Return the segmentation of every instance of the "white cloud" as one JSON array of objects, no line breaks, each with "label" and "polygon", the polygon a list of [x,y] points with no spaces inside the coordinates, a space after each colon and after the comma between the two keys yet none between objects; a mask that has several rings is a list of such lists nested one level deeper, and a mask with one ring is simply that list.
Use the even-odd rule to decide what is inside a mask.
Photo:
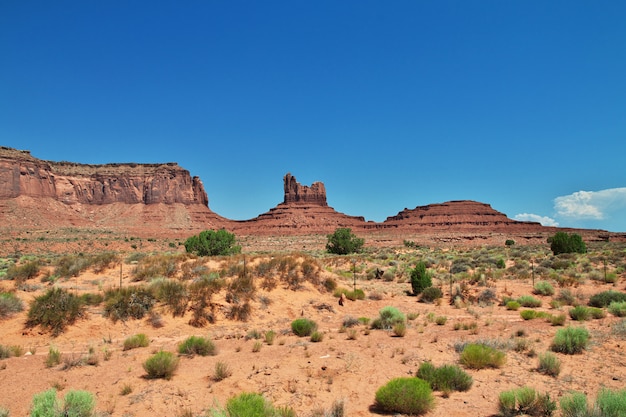
[{"label": "white cloud", "polygon": [[525,221],[538,222],[544,226],[549,226],[558,227],[560,224],[550,217],[537,215],[538,214],[524,213],[514,215],[514,219],[520,221]]},{"label": "white cloud", "polygon": [[610,214],[618,210],[626,208],[626,187],[595,191],[579,191],[569,195],[558,197],[554,199],[554,205],[557,215],[574,219],[581,219],[602,220],[611,217]]}]

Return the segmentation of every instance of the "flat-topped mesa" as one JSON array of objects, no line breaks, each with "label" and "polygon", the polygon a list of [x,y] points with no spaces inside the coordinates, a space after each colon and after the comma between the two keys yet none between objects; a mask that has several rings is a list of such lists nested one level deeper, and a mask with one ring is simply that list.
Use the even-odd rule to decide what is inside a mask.
[{"label": "flat-topped mesa", "polygon": [[149,164],[121,163],[94,165],[65,162],[56,162],[40,160],[31,156],[29,152],[3,147],[0,150],[0,198],[14,198],[20,196],[39,198],[51,198],[66,204],[76,203],[98,205],[115,203],[136,204],[172,204],[179,203],[189,205],[200,204],[208,207],[208,196],[199,177],[191,177],[189,172],[175,163]]},{"label": "flat-topped mesa", "polygon": [[323,206],[327,206],[325,185],[321,182],[314,182],[310,187],[302,185],[297,182],[296,178],[289,173],[284,176],[284,200],[283,204],[310,204]]}]

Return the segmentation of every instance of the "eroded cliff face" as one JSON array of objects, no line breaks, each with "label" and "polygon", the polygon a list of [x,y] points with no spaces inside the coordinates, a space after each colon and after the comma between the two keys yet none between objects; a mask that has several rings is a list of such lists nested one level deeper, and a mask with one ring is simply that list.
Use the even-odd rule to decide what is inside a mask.
[{"label": "eroded cliff face", "polygon": [[307,204],[323,206],[327,206],[325,185],[321,182],[314,182],[310,187],[303,185],[297,182],[296,178],[289,173],[284,176],[284,204]]},{"label": "eroded cliff face", "polygon": [[66,204],[84,204],[99,205],[116,203],[135,204],[173,204],[178,203],[187,205],[200,204],[208,207],[208,196],[199,177],[191,177],[188,171],[174,163],[156,164],[118,164],[90,165],[62,162],[43,161],[32,157],[29,152],[2,147],[0,151],[0,198],[14,198],[20,196],[26,196],[36,198],[52,198]]}]

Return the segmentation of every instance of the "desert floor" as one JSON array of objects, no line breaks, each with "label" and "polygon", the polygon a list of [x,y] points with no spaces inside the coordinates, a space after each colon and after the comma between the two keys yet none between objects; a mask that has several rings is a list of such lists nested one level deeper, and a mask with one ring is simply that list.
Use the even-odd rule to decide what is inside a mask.
[{"label": "desert floor", "polygon": [[[458,364],[460,355],[453,349],[457,343],[479,340],[499,341],[508,346],[506,364],[499,369],[466,370],[475,380],[469,392],[452,392],[448,397],[436,391],[436,405],[430,416],[488,416],[497,414],[498,393],[512,388],[528,385],[557,399],[573,390],[585,392],[592,400],[600,388],[623,389],[626,381],[626,362],[623,335],[613,334],[613,325],[623,320],[608,313],[605,318],[579,322],[567,318],[565,325],[584,326],[591,332],[591,345],[580,355],[558,354],[563,369],[556,378],[537,372],[538,354],[548,351],[554,335],[559,328],[542,319],[523,321],[519,311],[510,311],[496,301],[492,306],[469,303],[461,306],[449,305],[449,286],[438,282],[445,294],[440,304],[426,304],[407,294],[410,283],[359,278],[355,284],[368,295],[375,293],[382,299],[351,300],[340,306],[336,297],[308,284],[296,291],[279,287],[271,291],[257,290],[251,317],[247,322],[233,321],[220,316],[215,324],[200,328],[189,326],[189,314],[175,318],[167,312],[162,312],[163,326],[155,329],[146,319],[114,323],[105,317],[101,306],[89,307],[88,314],[57,337],[25,325],[29,301],[53,284],[42,284],[40,290],[32,292],[17,291],[27,309],[0,321],[0,345],[22,347],[24,354],[0,361],[0,406],[8,409],[12,416],[27,416],[33,395],[54,386],[62,394],[74,389],[87,390],[97,395],[97,410],[101,415],[137,417],[199,415],[217,405],[224,405],[228,398],[245,391],[262,393],[276,405],[292,407],[301,417],[319,410],[329,410],[335,401],[344,401],[346,416],[382,415],[374,407],[374,392],[392,378],[414,375],[422,361],[432,361],[435,365]],[[176,352],[177,344],[191,335],[211,337],[219,352],[214,356],[181,357],[178,370],[171,380],[146,379],[142,363],[159,349]],[[405,337],[396,337],[391,331],[371,330],[363,324],[352,335],[342,326],[346,318],[377,318],[379,309],[393,305],[406,314],[418,313],[417,319],[409,320]],[[116,267],[97,274],[90,271],[71,279],[57,281],[56,285],[78,292],[96,292],[119,285],[120,269]],[[533,294],[532,278],[517,279],[487,280],[484,286],[474,285],[471,290],[475,296],[489,287],[499,298]],[[45,362],[50,346],[60,349],[66,360],[94,353],[97,364],[64,368],[63,363],[48,369]],[[290,330],[290,322],[301,316],[315,320],[324,336],[321,342],[313,343],[308,338],[295,336]],[[595,293],[610,289],[624,291],[624,276],[615,285],[589,280],[569,289],[583,302]],[[123,351],[122,346],[126,337],[143,332],[151,339],[149,347]],[[255,339],[246,337],[254,331],[274,330],[278,336],[272,345],[265,343],[255,352]],[[217,361],[227,364],[233,373],[217,383],[212,379]],[[568,305],[558,310],[550,308],[550,296],[535,296],[543,301],[539,310],[553,314],[568,313]],[[354,280],[322,269],[319,274],[333,276],[341,287],[352,288]],[[123,285],[131,285],[131,266],[126,265],[123,274]],[[0,290],[9,291],[14,287],[13,281],[0,281]],[[433,321],[438,315],[448,318],[442,326]]]}]

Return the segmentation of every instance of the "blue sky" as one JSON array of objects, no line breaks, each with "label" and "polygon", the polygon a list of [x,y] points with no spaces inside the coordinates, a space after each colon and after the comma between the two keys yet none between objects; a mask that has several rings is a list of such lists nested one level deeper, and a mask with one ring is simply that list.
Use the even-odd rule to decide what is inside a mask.
[{"label": "blue sky", "polygon": [[8,1],[0,3],[0,145],[29,150],[39,159],[95,164],[118,162],[176,162],[204,181],[212,211],[232,219],[250,219],[283,201],[283,176],[289,171],[300,183],[325,182],[329,205],[341,212],[380,222],[406,208],[461,199],[481,201],[515,219],[540,221],[547,225],[626,231],[626,2],[620,1],[376,1],[105,1]]}]

